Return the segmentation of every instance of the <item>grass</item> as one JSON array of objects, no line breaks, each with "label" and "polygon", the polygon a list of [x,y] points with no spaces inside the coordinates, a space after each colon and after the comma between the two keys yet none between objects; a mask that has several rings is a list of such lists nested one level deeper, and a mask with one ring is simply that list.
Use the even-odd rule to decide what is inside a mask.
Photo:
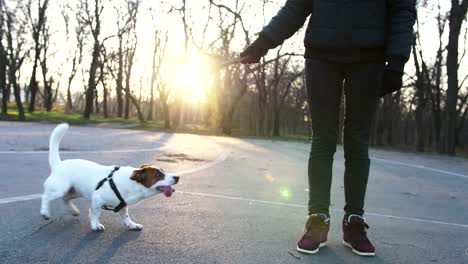
[{"label": "grass", "polygon": [[[175,129],[168,130],[164,128],[164,121],[149,121],[142,123],[137,119],[133,118],[128,119],[113,117],[107,118],[97,115],[93,115],[88,119],[84,118],[81,113],[65,113],[63,109],[57,108],[49,112],[39,110],[32,113],[25,112],[26,121],[32,122],[55,123],[61,123],[65,122],[71,125],[87,125],[110,124],[123,125],[123,127],[131,129],[151,131],[163,131],[198,134],[209,135],[222,135],[217,129],[203,125],[197,124],[185,124],[182,126]],[[278,137],[269,137],[270,140],[295,141],[309,141],[309,135],[285,135]],[[0,116],[0,120],[4,120],[13,121],[17,120],[18,113],[15,104],[10,104],[8,108],[8,117]],[[267,137],[254,136],[251,131],[245,131],[237,129],[233,129],[233,137],[252,138],[264,139]]]},{"label": "grass", "polygon": [[[49,112],[39,109],[32,113],[25,112],[26,121],[33,122],[56,123],[61,123],[65,122],[73,125],[104,124],[115,124],[128,125],[132,127],[136,127],[142,125],[138,119],[132,118],[128,119],[115,117],[105,118],[99,115],[93,115],[88,119],[83,117],[81,113],[65,113],[63,108],[58,107]],[[9,121],[18,121],[18,112],[16,106],[13,104],[9,104],[8,109],[8,115],[3,117],[0,113],[0,120]],[[155,129],[160,129],[163,127],[161,122],[150,122],[151,127]]]},{"label": "grass", "polygon": [[[105,118],[101,116],[94,115],[87,119],[78,113],[65,113],[62,109],[58,108],[50,112],[42,111],[36,111],[33,113],[25,113],[26,121],[34,122],[55,123],[60,123],[65,122],[74,125],[85,125],[112,124],[121,125],[126,128],[131,129],[151,131],[163,131],[198,134],[209,135],[222,135],[218,130],[207,126],[195,124],[187,124],[179,128],[170,130],[164,129],[164,121],[149,121],[142,123],[137,119],[133,118],[128,119],[113,117],[109,118]],[[309,142],[310,138],[309,135],[283,135],[279,137],[266,137],[254,136],[251,132],[233,129],[233,136],[242,138],[265,139],[281,141],[288,141]],[[17,108],[13,105],[9,105],[8,116],[6,117],[0,115],[0,120],[6,120],[13,121],[17,120]],[[414,149],[408,149],[402,146],[398,147],[372,146],[374,148],[386,150],[396,150],[406,152],[415,152]],[[466,158],[468,158],[468,151],[458,148],[456,156]]]},{"label": "grass", "polygon": [[[25,113],[26,121],[37,122],[57,123],[66,122],[70,124],[80,125],[89,124],[108,123],[131,124],[137,124],[140,122],[136,119],[112,118],[106,118],[99,116],[93,116],[89,119],[84,118],[81,114],[75,113],[66,113],[62,111],[58,110],[54,110],[50,112],[42,111],[36,111],[32,113]],[[17,116],[18,114],[16,109],[10,109],[8,113],[8,117],[2,120],[17,120]]]}]

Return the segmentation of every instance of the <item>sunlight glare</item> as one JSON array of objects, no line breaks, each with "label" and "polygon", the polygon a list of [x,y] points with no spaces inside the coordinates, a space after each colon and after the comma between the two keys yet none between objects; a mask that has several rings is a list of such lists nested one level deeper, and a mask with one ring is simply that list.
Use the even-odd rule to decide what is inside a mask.
[{"label": "sunlight glare", "polygon": [[207,85],[206,74],[203,70],[203,63],[198,53],[191,53],[188,58],[186,62],[181,64],[177,69],[174,82],[176,86],[180,89],[183,95],[185,95],[185,99],[187,102],[195,104],[198,103],[204,99],[205,91],[205,86]]},{"label": "sunlight glare", "polygon": [[280,193],[281,197],[284,199],[288,199],[291,195],[290,191],[286,188],[283,188]]}]

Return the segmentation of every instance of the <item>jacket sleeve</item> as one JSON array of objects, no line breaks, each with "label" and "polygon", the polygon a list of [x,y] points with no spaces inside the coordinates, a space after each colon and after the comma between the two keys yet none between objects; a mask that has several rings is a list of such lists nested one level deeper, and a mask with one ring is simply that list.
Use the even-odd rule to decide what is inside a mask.
[{"label": "jacket sleeve", "polygon": [[404,58],[406,62],[410,56],[413,39],[413,26],[415,22],[417,14],[416,11],[416,5],[415,0],[389,0],[388,21],[388,26],[386,52],[387,61],[388,60],[395,57]]},{"label": "jacket sleeve", "polygon": [[302,27],[305,22],[307,18],[312,12],[313,0],[287,0],[285,5],[281,8],[277,15],[272,18],[268,25],[264,27],[261,33],[267,37],[272,41],[272,46],[275,47],[281,45],[283,41],[289,38]]}]

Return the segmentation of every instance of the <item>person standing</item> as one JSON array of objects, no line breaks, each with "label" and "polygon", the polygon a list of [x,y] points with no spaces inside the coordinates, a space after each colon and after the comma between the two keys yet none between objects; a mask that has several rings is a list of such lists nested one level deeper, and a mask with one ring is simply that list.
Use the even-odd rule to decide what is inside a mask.
[{"label": "person standing", "polygon": [[313,254],[318,252],[319,248],[326,245],[330,220],[329,208],[333,158],[337,143],[341,96],[345,96],[345,116],[343,132],[343,142],[345,162],[344,185],[345,200],[344,215],[342,223],[343,237],[343,244],[351,248],[354,253],[363,256],[375,256],[375,249],[367,236],[368,225],[364,218],[364,203],[369,174],[370,161],[368,156],[370,128],[379,97],[401,89],[404,66],[410,56],[413,39],[413,27],[416,17],[415,0],[287,0],[285,4],[260,33],[257,39],[241,53],[242,63],[256,63],[272,49],[280,45],[302,27],[306,20],[310,16],[304,39],[305,51],[305,74],[312,133],[312,142],[308,167],[309,198],[308,209],[308,218],[303,236],[297,244],[298,252]]}]

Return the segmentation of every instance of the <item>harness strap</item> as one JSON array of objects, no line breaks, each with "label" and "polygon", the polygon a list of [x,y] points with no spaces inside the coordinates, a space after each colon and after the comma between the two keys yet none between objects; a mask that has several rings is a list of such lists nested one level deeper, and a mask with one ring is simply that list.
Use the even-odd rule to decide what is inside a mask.
[{"label": "harness strap", "polygon": [[107,181],[112,178],[114,173],[120,169],[120,167],[119,166],[115,166],[114,168],[107,177],[98,182],[97,186],[96,186],[95,190],[97,190]]},{"label": "harness strap", "polygon": [[[123,198],[122,197],[115,184],[112,178],[110,179],[109,180],[109,184],[111,188],[112,189],[119,200],[120,202],[120,204],[116,206],[113,210],[114,212],[118,212],[119,211],[127,205]],[[107,207],[106,210],[109,210]]]},{"label": "harness strap", "polygon": [[107,181],[109,181],[109,184],[111,188],[119,200],[121,202],[115,208],[111,208],[105,205],[102,206],[102,209],[109,210],[113,210],[111,211],[117,212],[119,211],[127,205],[125,201],[122,197],[116,186],[114,181],[112,178],[114,173],[120,169],[120,167],[119,166],[115,166],[111,173],[105,178],[100,181],[95,189],[96,190],[97,190],[104,185],[103,184]]}]

